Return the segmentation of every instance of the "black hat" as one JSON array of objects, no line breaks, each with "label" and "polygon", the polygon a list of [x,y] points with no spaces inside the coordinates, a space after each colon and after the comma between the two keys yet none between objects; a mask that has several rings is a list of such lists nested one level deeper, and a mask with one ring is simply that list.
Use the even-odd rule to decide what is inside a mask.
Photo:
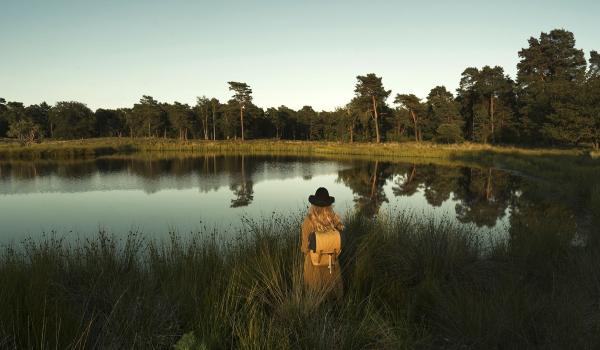
[{"label": "black hat", "polygon": [[316,206],[322,207],[326,207],[329,206],[334,203],[335,199],[334,197],[329,196],[328,190],[323,187],[321,187],[316,190],[315,195],[310,195],[308,199],[310,203]]}]

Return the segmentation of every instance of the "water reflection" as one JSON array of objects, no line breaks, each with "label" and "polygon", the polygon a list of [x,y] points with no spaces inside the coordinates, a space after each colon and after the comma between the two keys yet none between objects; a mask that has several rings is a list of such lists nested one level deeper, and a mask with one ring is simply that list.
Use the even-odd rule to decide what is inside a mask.
[{"label": "water reflection", "polygon": [[231,200],[231,208],[243,207],[249,205],[254,198],[252,175],[255,171],[253,167],[258,164],[255,162],[245,162],[246,156],[242,155],[238,159],[236,156],[236,160],[239,160],[239,167],[232,175],[232,179],[236,179],[230,184],[230,188],[236,198]]},{"label": "water reflection", "polygon": [[389,179],[393,174],[391,164],[375,161],[373,162],[366,162],[358,164],[351,168],[346,170],[338,172],[338,179],[351,189],[355,197],[354,201],[356,210],[362,214],[371,216],[377,214],[382,204],[389,202],[383,188]]},{"label": "water reflection", "polygon": [[[81,230],[113,219],[112,212],[97,203],[103,203],[120,209],[125,213],[116,229],[127,230],[137,216],[144,227],[150,226],[158,232],[164,230],[160,223],[169,222],[178,225],[208,217],[233,223],[231,210],[242,209],[253,215],[273,211],[301,209],[306,195],[319,186],[327,186],[338,192],[338,207],[341,211],[348,207],[368,216],[377,215],[382,209],[407,208],[432,212],[437,215],[444,209],[459,222],[485,228],[497,228],[500,221],[513,226],[523,217],[546,215],[537,210],[542,207],[549,207],[567,213],[581,230],[584,221],[593,221],[595,216],[581,214],[581,207],[573,207],[580,200],[540,194],[547,190],[547,184],[520,177],[499,169],[444,165],[355,160],[330,160],[306,157],[275,156],[271,157],[206,155],[194,157],[153,158],[148,156],[136,155],[125,157],[107,157],[93,160],[71,161],[18,161],[0,162],[0,219],[3,223],[2,234],[9,230],[17,234],[47,227],[43,213],[51,211],[64,222],[74,220],[72,213],[77,211]],[[66,203],[60,203],[65,211],[41,205],[40,201],[73,201],[82,200],[79,205],[90,210],[84,213]],[[26,218],[36,226],[18,224]],[[169,217],[165,207],[176,213]],[[58,199],[57,194],[74,196]],[[34,211],[41,214],[31,216]],[[138,194],[141,189],[145,196]]]},{"label": "water reflection", "polygon": [[499,219],[505,216],[513,193],[518,184],[518,179],[505,172],[490,168],[485,169],[460,167],[418,166],[414,164],[407,168],[404,174],[396,179],[393,193],[398,196],[412,196],[421,188],[427,201],[431,206],[438,207],[451,198],[456,202],[456,212],[458,220],[464,223],[473,223],[479,226],[493,227]]},{"label": "water reflection", "polygon": [[355,195],[356,210],[366,215],[374,215],[378,212],[382,204],[389,202],[384,189],[387,183],[392,180],[392,192],[394,196],[401,196],[410,197],[421,191],[428,204],[434,207],[439,207],[450,199],[457,202],[455,209],[458,221],[465,223],[473,223],[479,226],[494,227],[499,219],[504,217],[508,208],[518,180],[507,173],[493,169],[483,169],[459,167],[447,167],[434,165],[400,164],[383,163],[375,161],[338,172],[340,180],[351,189]]}]

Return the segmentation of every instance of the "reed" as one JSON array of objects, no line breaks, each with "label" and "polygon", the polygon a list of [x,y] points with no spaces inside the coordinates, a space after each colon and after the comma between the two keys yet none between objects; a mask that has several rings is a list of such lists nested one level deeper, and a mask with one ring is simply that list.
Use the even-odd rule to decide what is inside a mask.
[{"label": "reed", "polygon": [[345,293],[341,299],[332,298],[326,291],[311,291],[304,288],[302,281],[302,257],[298,249],[300,217],[284,218],[276,215],[258,220],[245,220],[243,228],[228,240],[221,232],[171,233],[168,239],[161,241],[146,238],[141,233],[130,233],[124,240],[102,232],[92,239],[71,242],[52,234],[39,241],[27,240],[17,246],[1,248],[0,264],[0,348],[74,349],[93,348],[167,348],[175,345],[176,349],[261,348],[438,348],[449,349],[482,348],[597,348],[600,344],[600,314],[597,309],[600,292],[600,257],[594,244],[572,245],[573,230],[550,215],[542,222],[514,223],[508,241],[496,241],[445,220],[400,213],[383,215],[375,219],[347,215],[344,254],[340,257]]}]

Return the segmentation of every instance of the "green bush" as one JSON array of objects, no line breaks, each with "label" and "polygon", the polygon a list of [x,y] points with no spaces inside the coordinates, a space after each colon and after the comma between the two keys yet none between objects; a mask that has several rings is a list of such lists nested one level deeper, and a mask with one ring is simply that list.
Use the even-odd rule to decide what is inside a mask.
[{"label": "green bush", "polygon": [[456,143],[461,142],[464,140],[460,126],[456,124],[441,124],[436,130],[436,134],[437,134],[435,138],[437,142],[444,143]]}]

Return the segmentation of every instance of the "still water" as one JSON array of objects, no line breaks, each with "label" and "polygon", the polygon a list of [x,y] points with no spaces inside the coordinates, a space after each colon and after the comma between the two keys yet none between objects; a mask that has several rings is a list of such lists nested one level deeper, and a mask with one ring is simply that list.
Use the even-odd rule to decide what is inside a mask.
[{"label": "still water", "polygon": [[276,213],[280,215],[299,215],[308,207],[307,197],[321,186],[327,187],[336,200],[335,209],[342,214],[357,211],[367,216],[403,211],[451,220],[461,225],[469,225],[489,234],[506,235],[511,225],[511,217],[533,203],[537,206],[564,206],[562,200],[541,196],[535,179],[527,178],[499,169],[430,164],[394,163],[360,160],[336,160],[304,157],[226,156],[176,157],[163,159],[136,155],[75,161],[12,161],[0,163],[0,242],[18,241],[28,236],[35,237],[53,231],[67,235],[90,235],[102,230],[117,234],[125,234],[129,231],[140,231],[153,236],[165,236],[170,231],[186,232],[217,228],[221,231],[233,231],[241,225],[242,218],[264,218]]}]

